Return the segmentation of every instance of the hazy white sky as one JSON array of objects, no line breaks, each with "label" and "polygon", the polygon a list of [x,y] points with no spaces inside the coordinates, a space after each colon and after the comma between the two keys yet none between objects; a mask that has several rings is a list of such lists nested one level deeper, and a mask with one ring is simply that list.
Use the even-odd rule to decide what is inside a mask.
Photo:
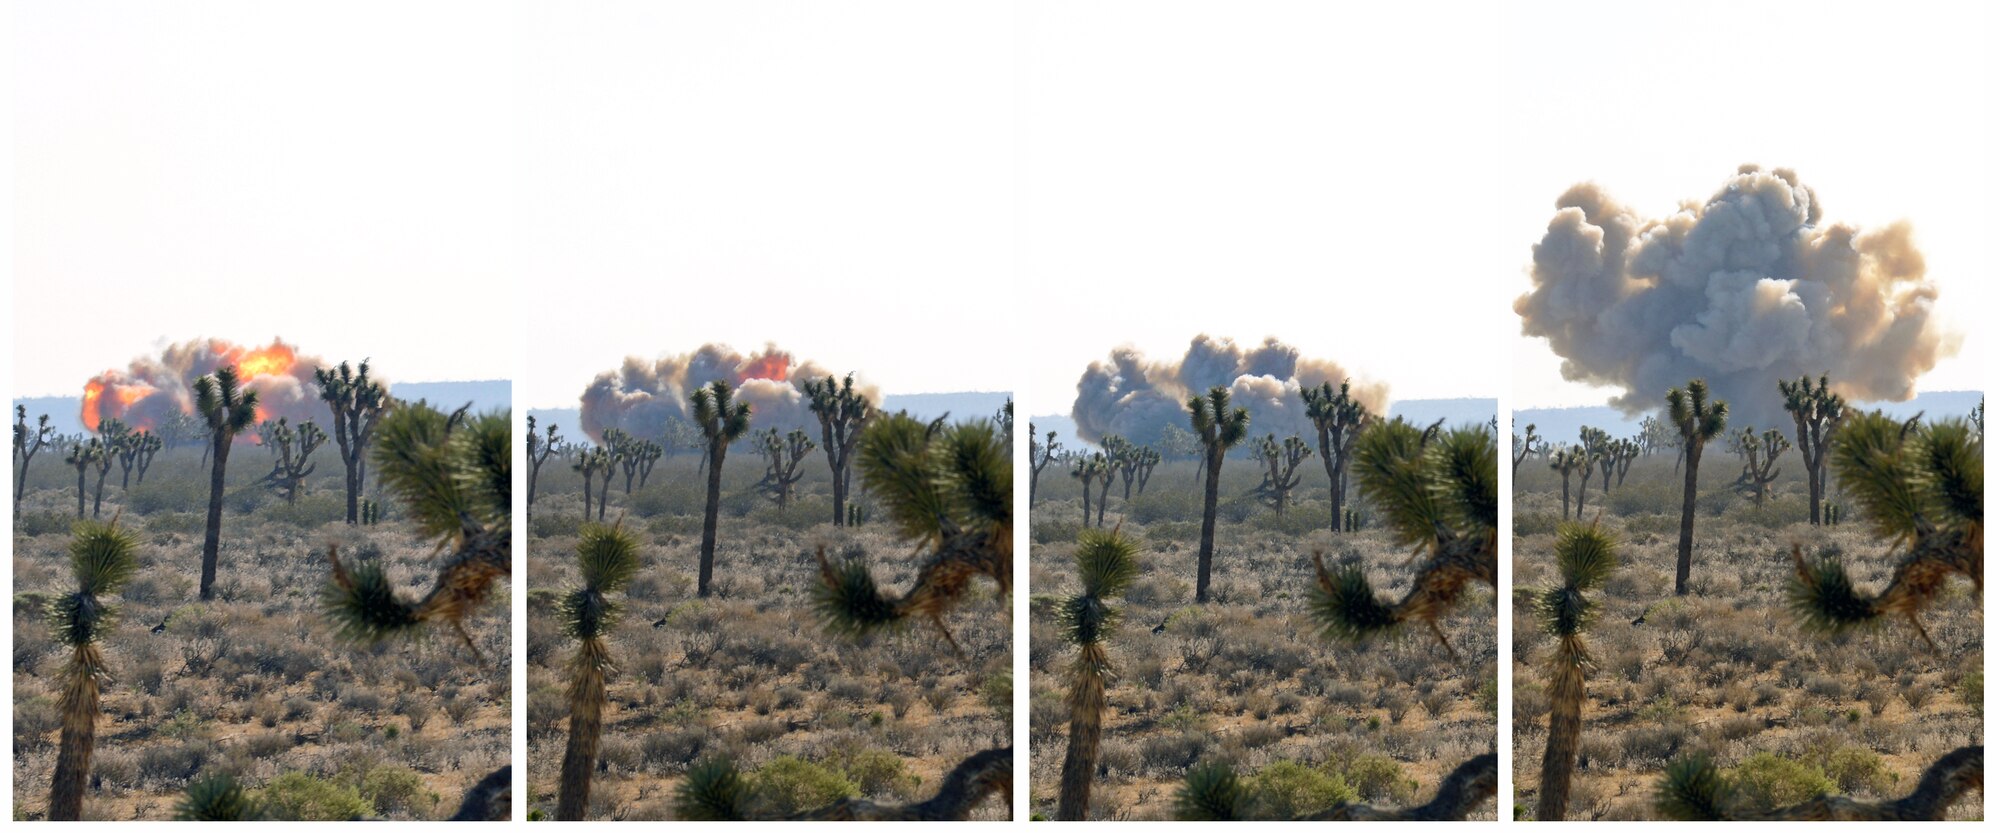
[{"label": "hazy white sky", "polygon": [[[1987,3],[1678,2],[1672,5],[1519,2],[1505,13],[1502,202],[1498,217],[1506,245],[1509,297],[1526,290],[1530,248],[1545,232],[1557,197],[1572,183],[1595,179],[1624,204],[1647,216],[1665,216],[1686,199],[1707,199],[1743,162],[1795,169],[1826,206],[1828,220],[1870,227],[1908,218],[1940,290],[1939,315],[1965,337],[1961,353],[1918,380],[1918,390],[1983,389],[1988,338],[1974,328],[1992,310],[1994,194],[1993,66],[1985,62],[1997,43]],[[1515,407],[1602,404],[1607,392],[1562,381],[1559,361],[1540,339],[1522,338],[1512,327]]]},{"label": "hazy white sky", "polygon": [[1446,10],[1413,4],[1165,3],[1127,2],[1036,4],[1025,36],[1026,271],[1036,327],[1023,344],[1029,377],[1020,396],[1028,414],[1068,413],[1084,366],[1127,341],[1156,358],[1177,359],[1199,330],[1253,344],[1270,335],[1390,385],[1393,398],[1497,396],[1506,384],[1506,309],[1493,226],[1499,157],[1490,137],[1497,122],[1498,6],[1482,4]]},{"label": "hazy white sky", "polygon": [[309,353],[336,359],[372,356],[380,372],[396,381],[509,378],[517,363],[508,208],[508,20],[485,4],[14,3],[14,368],[13,395],[76,394],[88,376],[170,342],[206,335],[262,343],[279,334]]},{"label": "hazy white sky", "polygon": [[918,1],[902,3],[539,3],[521,7],[518,114],[520,235],[532,347],[518,396],[529,407],[572,405],[590,379],[630,355],[685,353],[710,340],[749,350],[770,341],[834,370],[858,370],[889,393],[1012,389],[1022,288],[1015,281],[1014,18],[1005,5]]}]

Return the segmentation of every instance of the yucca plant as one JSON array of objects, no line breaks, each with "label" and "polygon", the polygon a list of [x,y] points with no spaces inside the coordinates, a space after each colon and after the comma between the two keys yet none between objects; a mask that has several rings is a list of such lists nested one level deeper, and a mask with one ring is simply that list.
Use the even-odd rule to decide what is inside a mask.
[{"label": "yucca plant", "polygon": [[332,547],[327,551],[333,575],[322,600],[325,610],[345,638],[369,643],[414,634],[428,624],[448,624],[477,659],[480,655],[463,622],[489,598],[494,581],[511,576],[511,420],[506,410],[471,416],[467,405],[447,415],[421,401],[413,403],[393,402],[377,426],[372,459],[382,486],[403,504],[403,514],[422,536],[449,550],[431,590],[416,601],[399,598],[379,562],[369,560],[347,566]]},{"label": "yucca plant", "polygon": [[856,388],[853,372],[838,382],[830,375],[822,380],[808,381],[802,389],[810,409],[821,425],[821,442],[832,476],[833,506],[833,525],[839,527],[848,523],[846,511],[851,483],[854,450],[864,429],[878,413],[862,391]]},{"label": "yucca plant", "polygon": [[1894,800],[1865,802],[1839,796],[1820,795],[1798,804],[1764,811],[1745,805],[1737,784],[1704,753],[1679,758],[1669,764],[1654,795],[1655,808],[1666,819],[1686,821],[1939,821],[1969,791],[1983,790],[1983,746],[1967,746],[1944,755],[1927,768],[1910,794]]},{"label": "yucca plant", "polygon": [[1107,684],[1116,676],[1105,643],[1120,622],[1120,611],[1110,604],[1136,580],[1138,569],[1136,548],[1120,531],[1084,530],[1075,557],[1082,589],[1059,608],[1059,623],[1065,639],[1076,646],[1077,655],[1071,667],[1071,681],[1066,703],[1070,711],[1069,740],[1061,776],[1057,820],[1086,820],[1102,736]]},{"label": "yucca plant", "polygon": [[1848,412],[1844,398],[1830,390],[1828,377],[1823,374],[1815,386],[1809,376],[1803,376],[1795,382],[1780,379],[1778,386],[1786,410],[1794,420],[1796,446],[1800,451],[1805,469],[1810,501],[1809,516],[1811,525],[1820,525],[1822,521],[1822,504],[1825,499],[1826,465],[1829,445]]},{"label": "yucca plant", "polygon": [[110,671],[98,643],[116,622],[116,609],[108,602],[137,571],[137,538],[118,527],[116,517],[111,522],[77,521],[68,548],[76,590],[49,601],[46,614],[53,638],[68,648],[71,656],[61,672],[60,707],[62,718],[59,751],[50,789],[49,818],[53,820],[79,820],[87,786],[100,708],[100,690]]},{"label": "yucca plant", "polygon": [[195,381],[195,409],[207,427],[210,462],[210,489],[203,544],[199,598],[204,601],[212,599],[218,565],[223,499],[226,488],[226,469],[228,454],[237,434],[248,429],[257,422],[258,391],[240,387],[236,368],[232,365],[219,368],[215,373],[201,377]]},{"label": "yucca plant", "polygon": [[1812,633],[1832,633],[1875,624],[1891,616],[1902,616],[1934,651],[1937,647],[1919,621],[1919,614],[1935,601],[1953,575],[1962,576],[1979,588],[1983,580],[1983,446],[1968,423],[1958,418],[1925,425],[1920,416],[1901,422],[1878,412],[1849,416],[1832,441],[1830,463],[1843,491],[1853,499],[1870,531],[1902,553],[1888,587],[1873,595],[1859,594],[1837,559],[1808,562],[1797,545],[1792,550],[1797,576],[1789,589],[1789,605],[1801,624]]},{"label": "yucca plant", "polygon": [[722,467],[729,446],[747,432],[751,424],[752,408],[749,403],[734,400],[734,389],[725,381],[717,380],[708,387],[697,390],[691,396],[694,420],[706,440],[707,484],[699,558],[697,593],[699,597],[709,597],[711,590],[720,506]]},{"label": "yucca plant", "polygon": [[1564,820],[1567,811],[1572,777],[1576,767],[1581,732],[1586,678],[1593,661],[1583,636],[1596,614],[1596,603],[1584,595],[1600,586],[1617,566],[1616,540],[1594,523],[1567,522],[1558,528],[1555,555],[1560,581],[1542,590],[1536,600],[1535,613],[1540,627],[1557,641],[1549,662],[1549,735],[1543,759],[1536,818],[1540,820]]},{"label": "yucca plant", "polygon": [[370,362],[366,358],[355,368],[344,361],[334,368],[315,368],[314,375],[320,398],[332,409],[333,433],[346,475],[346,522],[351,525],[359,523],[358,504],[366,474],[367,453],[380,419],[392,402],[386,387],[370,376]]},{"label": "yucca plant", "polygon": [[567,821],[582,820],[588,807],[592,773],[596,765],[606,702],[606,681],[616,668],[606,637],[614,628],[621,609],[609,596],[623,589],[640,568],[637,538],[619,527],[592,523],[581,527],[577,552],[581,583],[564,597],[560,612],[564,634],[577,641],[577,652],[570,665],[569,706],[569,736],[561,766],[557,819]]},{"label": "yucca plant", "polygon": [[23,495],[29,465],[36,454],[58,436],[55,428],[49,424],[49,416],[45,414],[40,415],[38,423],[32,427],[27,423],[25,406],[16,405],[17,418],[13,428],[14,499],[18,505]]},{"label": "yucca plant", "polygon": [[1703,379],[1693,379],[1683,388],[1672,388],[1666,395],[1668,421],[1677,430],[1684,467],[1683,497],[1677,548],[1675,595],[1686,595],[1691,568],[1699,462],[1706,444],[1723,434],[1728,419],[1728,404],[1720,400],[1710,401],[1708,387]]},{"label": "yucca plant", "polygon": [[1229,449],[1243,442],[1249,435],[1250,414],[1246,408],[1233,406],[1228,388],[1217,385],[1205,394],[1191,397],[1187,405],[1190,415],[1191,428],[1202,444],[1203,466],[1205,470],[1203,519],[1198,552],[1196,603],[1206,603],[1209,599],[1221,466]]},{"label": "yucca plant", "polygon": [[228,774],[215,774],[191,780],[186,787],[182,797],[176,805],[174,818],[178,821],[247,821],[260,819],[263,814],[254,795],[245,790],[235,777]]},{"label": "yucca plant", "polygon": [[1438,423],[1425,429],[1399,419],[1366,428],[1355,450],[1359,488],[1399,544],[1413,548],[1425,559],[1418,567],[1409,592],[1397,602],[1378,600],[1360,564],[1328,570],[1320,553],[1314,556],[1318,584],[1310,602],[1326,637],[1356,643],[1393,630],[1410,621],[1424,622],[1455,662],[1457,657],[1435,621],[1456,604],[1469,581],[1497,587],[1497,441],[1485,426],[1469,426],[1443,431]]},{"label": "yucca plant", "polygon": [[[1497,792],[1498,779],[1497,754],[1487,753],[1465,761],[1445,777],[1433,799],[1423,804],[1404,809],[1382,809],[1355,802],[1341,802],[1332,807],[1288,818],[1297,821],[1459,821],[1485,806]],[[1257,793],[1236,776],[1231,766],[1221,762],[1207,762],[1190,768],[1176,794],[1174,809],[1176,819],[1184,821],[1232,821],[1269,820],[1268,809]]]},{"label": "yucca plant", "polygon": [[1351,393],[1350,380],[1343,380],[1336,392],[1331,382],[1324,382],[1317,388],[1305,388],[1301,390],[1307,416],[1314,426],[1318,441],[1318,450],[1329,481],[1331,531],[1341,533],[1349,466],[1353,447],[1365,427],[1376,419]]}]

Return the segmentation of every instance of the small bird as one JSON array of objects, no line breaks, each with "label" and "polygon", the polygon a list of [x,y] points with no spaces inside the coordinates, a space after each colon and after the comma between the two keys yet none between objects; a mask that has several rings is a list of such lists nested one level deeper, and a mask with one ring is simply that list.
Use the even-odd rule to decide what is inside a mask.
[{"label": "small bird", "polygon": [[654,629],[662,629],[668,624],[668,618],[664,615],[659,619],[651,624]]},{"label": "small bird", "polygon": [[1164,633],[1167,627],[1168,621],[1164,621],[1152,629],[1152,633],[1157,635]]},{"label": "small bird", "polygon": [[170,617],[163,617],[162,622],[152,628],[150,632],[156,635],[164,633],[167,627]]}]

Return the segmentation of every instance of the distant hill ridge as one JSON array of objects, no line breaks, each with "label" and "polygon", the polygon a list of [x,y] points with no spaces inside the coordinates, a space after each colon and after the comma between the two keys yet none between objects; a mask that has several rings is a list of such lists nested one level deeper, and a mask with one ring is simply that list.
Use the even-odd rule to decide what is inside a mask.
[{"label": "distant hill ridge", "polygon": [[[1582,427],[1587,425],[1603,429],[1615,436],[1628,436],[1637,433],[1644,416],[1628,417],[1618,410],[1608,406],[1584,406],[1567,408],[1534,408],[1515,411],[1513,423],[1516,428],[1530,424],[1536,425],[1538,435],[1556,441],[1575,441]],[[1852,404],[1865,410],[1880,409],[1893,416],[1906,419],[1922,411],[1928,418],[1966,416],[1984,397],[1980,391],[1924,391],[1907,402],[1865,402]],[[1789,426],[1757,426],[1785,428]]]},{"label": "distant hill ridge", "polygon": [[[1484,424],[1492,420],[1497,412],[1497,399],[1470,397],[1439,399],[1410,399],[1391,402],[1389,417],[1401,417],[1410,422],[1426,425],[1441,419],[1449,426],[1471,423]],[[1077,433],[1074,421],[1069,415],[1040,415],[1032,418],[1033,425],[1044,435],[1052,430],[1057,432],[1057,441],[1070,450],[1085,447]]]},{"label": "distant hill ridge", "polygon": [[[892,394],[884,396],[882,407],[890,412],[906,410],[915,418],[934,419],[948,414],[954,419],[974,417],[990,417],[1012,397],[1004,392],[965,391],[936,393]],[[565,436],[575,439],[580,436],[576,431],[581,416],[578,407],[562,408],[529,408],[528,415],[536,418],[538,425],[557,424]]]},{"label": "distant hill ridge", "polygon": [[[511,383],[506,380],[469,380],[471,381],[391,382],[390,395],[407,400],[426,400],[436,406],[454,409],[470,402],[474,412],[510,408],[512,400]],[[64,434],[76,434],[84,431],[80,418],[81,400],[76,396],[46,396],[14,399],[14,404],[27,407],[30,422],[43,413],[49,414],[51,424]]]}]

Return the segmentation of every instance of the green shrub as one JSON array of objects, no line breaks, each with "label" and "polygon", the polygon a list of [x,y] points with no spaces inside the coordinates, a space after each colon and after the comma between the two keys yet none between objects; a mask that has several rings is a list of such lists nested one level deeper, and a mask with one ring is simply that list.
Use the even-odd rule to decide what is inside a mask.
[{"label": "green shrub", "polygon": [[869,796],[888,795],[903,797],[913,793],[920,779],[916,776],[907,773],[904,760],[890,751],[878,749],[864,749],[840,756],[832,762],[847,779],[858,787],[860,794]]},{"label": "green shrub", "polygon": [[345,521],[345,494],[323,491],[301,495],[294,504],[287,504],[281,500],[273,501],[261,514],[264,519],[301,529],[315,529],[326,524]]},{"label": "green shrub", "polygon": [[[1135,495],[1133,499],[1121,505],[1121,511],[1128,518],[1146,524],[1165,522],[1200,522],[1204,498],[1199,490],[1185,487],[1169,488],[1155,482],[1153,488],[1143,495]],[[1069,497],[1076,498],[1075,489],[1067,491]]]},{"label": "green shrub", "polygon": [[756,771],[753,780],[756,792],[768,805],[769,812],[779,815],[788,815],[824,806],[842,798],[855,797],[861,792],[857,785],[836,769],[787,755],[778,757]]},{"label": "green shrub", "polygon": [[338,821],[365,818],[373,812],[374,806],[353,786],[344,786],[300,772],[288,772],[273,779],[258,794],[258,802],[270,820],[293,821]]},{"label": "green shrub", "polygon": [[1835,750],[1825,758],[1824,771],[1828,778],[1836,784],[1842,793],[1856,793],[1865,791],[1879,796],[1888,794],[1895,784],[1896,776],[1888,768],[1880,755],[1864,747],[1849,745]]},{"label": "green shrub", "polygon": [[202,513],[206,509],[208,493],[208,480],[206,476],[195,478],[172,478],[160,476],[155,471],[155,478],[149,482],[134,486],[122,496],[124,505],[134,512],[143,515],[165,512]]},{"label": "green shrub", "polygon": [[1280,761],[1260,769],[1249,780],[1249,787],[1258,802],[1258,816],[1285,819],[1326,809],[1342,802],[1355,801],[1358,793],[1339,775],[1288,761]]},{"label": "green shrub", "polygon": [[566,536],[576,536],[583,522],[580,514],[572,512],[556,512],[544,505],[544,508],[531,512],[530,525],[530,534],[539,538]]},{"label": "green shrub", "polygon": [[1733,770],[1732,779],[1738,788],[1738,793],[1750,808],[1759,811],[1766,811],[1799,803],[1820,795],[1833,793],[1837,787],[1820,767],[1784,758],[1769,752],[1759,752],[1747,758]]},{"label": "green shrub", "polygon": [[173,533],[191,535],[203,531],[205,526],[205,518],[200,514],[192,512],[164,512],[144,517],[145,530],[152,534]]},{"label": "green shrub", "polygon": [[402,815],[419,819],[428,818],[435,810],[442,797],[427,788],[418,773],[406,767],[385,765],[372,769],[362,778],[359,789],[362,796],[369,800],[379,815]]},{"label": "green shrub", "polygon": [[1352,786],[1362,800],[1400,806],[1414,803],[1419,783],[1406,776],[1400,764],[1389,757],[1378,755],[1362,755],[1347,763],[1341,770],[1342,779]]},{"label": "green shrub", "polygon": [[1513,518],[1513,531],[1516,536],[1529,536],[1541,534],[1554,534],[1560,520],[1557,514],[1545,512],[1516,512]]},{"label": "green shrub", "polygon": [[1974,712],[1983,716],[1983,671],[1975,670],[1961,678],[1958,687],[1958,694],[1960,702],[1970,707]]}]

